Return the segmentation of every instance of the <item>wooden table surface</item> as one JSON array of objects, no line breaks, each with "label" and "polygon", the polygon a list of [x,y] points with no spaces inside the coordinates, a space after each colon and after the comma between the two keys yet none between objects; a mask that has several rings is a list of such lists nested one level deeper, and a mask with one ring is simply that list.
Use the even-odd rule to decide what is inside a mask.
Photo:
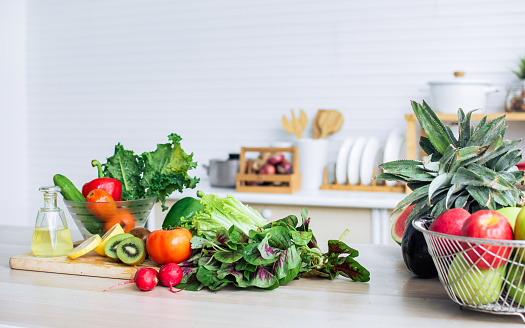
[{"label": "wooden table surface", "polygon": [[405,269],[399,246],[354,245],[360,252],[358,259],[371,273],[371,280],[367,283],[352,282],[345,278],[338,278],[332,281],[319,278],[295,280],[272,291],[256,289],[238,289],[230,288],[212,292],[207,290],[196,292],[184,291],[176,294],[170,293],[167,288],[159,286],[149,292],[141,292],[132,284],[117,287],[107,292],[102,290],[123,280],[17,270],[9,268],[9,257],[30,252],[29,242],[3,230],[9,237],[0,246],[0,326],[15,327],[244,327],[328,327],[493,327],[497,325],[519,325],[524,323],[519,317],[488,314],[462,309],[450,300],[438,279],[426,280],[414,277]]}]

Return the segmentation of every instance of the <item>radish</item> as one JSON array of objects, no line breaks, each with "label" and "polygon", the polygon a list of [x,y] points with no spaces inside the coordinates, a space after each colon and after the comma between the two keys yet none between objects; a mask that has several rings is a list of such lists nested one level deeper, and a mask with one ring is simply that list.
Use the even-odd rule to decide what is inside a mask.
[{"label": "radish", "polygon": [[162,266],[159,271],[159,279],[162,285],[170,288],[170,291],[176,293],[182,290],[173,290],[173,286],[177,285],[181,282],[183,275],[182,270],[178,264],[174,263],[169,263]]},{"label": "radish", "polygon": [[159,280],[158,277],[158,273],[156,269],[150,268],[144,268],[138,269],[136,266],[137,271],[133,279],[110,287],[104,290],[104,292],[114,287],[131,283],[135,283],[138,289],[145,291],[149,291],[153,289],[157,285]]}]

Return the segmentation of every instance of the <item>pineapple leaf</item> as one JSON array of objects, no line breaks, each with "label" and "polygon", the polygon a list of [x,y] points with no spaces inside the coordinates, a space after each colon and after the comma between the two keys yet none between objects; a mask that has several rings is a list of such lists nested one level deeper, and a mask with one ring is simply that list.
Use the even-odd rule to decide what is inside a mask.
[{"label": "pineapple leaf", "polygon": [[422,199],[426,202],[426,195],[428,194],[429,186],[427,185],[420,188],[416,189],[411,193],[408,195],[397,204],[392,213],[392,215],[394,215],[405,209],[408,206]]},{"label": "pineapple leaf", "polygon": [[453,176],[454,176],[454,173],[444,173],[440,174],[431,182],[429,186],[428,197],[429,203],[433,199],[434,195],[435,192],[439,189],[449,186]]},{"label": "pineapple leaf", "polygon": [[[477,162],[479,163],[477,164],[482,164],[487,163],[488,168],[494,169],[497,162],[497,160],[496,160],[492,161],[493,159],[508,152],[516,146],[520,141],[521,140],[505,140],[501,146],[496,150],[490,154],[486,157]],[[488,162],[493,161],[490,163]]]},{"label": "pineapple leaf", "polygon": [[494,166],[494,169],[496,172],[505,171],[509,169],[514,166],[521,161],[521,159],[520,150],[516,149],[505,154],[498,159]]},{"label": "pineapple leaf", "polygon": [[413,220],[413,219],[418,218],[424,215],[427,215],[429,210],[430,210],[430,207],[425,197],[423,197],[414,203],[415,205],[408,217],[407,220],[407,224]]},{"label": "pineapple leaf", "polygon": [[456,153],[456,157],[449,171],[454,173],[461,166],[466,166],[469,164],[478,160],[480,154],[483,154],[490,146],[475,147],[477,146],[469,146],[471,147],[459,148]]},{"label": "pineapple leaf", "polygon": [[407,168],[409,168],[420,165],[421,163],[420,161],[412,160],[395,160],[397,161],[393,161],[380,164],[379,166],[385,173],[389,173],[398,172],[405,170]]},{"label": "pineapple leaf", "polygon": [[503,177],[498,173],[490,169],[480,165],[476,164],[471,164],[468,168],[470,171],[480,177],[483,182],[482,185],[490,188],[496,190],[509,190],[515,187],[511,184]]},{"label": "pineapple leaf", "polygon": [[454,208],[467,208],[467,204],[469,200],[470,196],[471,197],[469,193],[465,193],[467,194],[462,194],[457,197],[454,203]]},{"label": "pineapple leaf", "polygon": [[421,126],[426,133],[430,142],[439,153],[443,154],[448,146],[453,143],[448,134],[443,124],[435,114],[425,102],[421,105],[414,101],[412,101],[412,107],[415,114]]},{"label": "pineapple leaf", "polygon": [[430,216],[435,218],[443,212],[447,210],[446,203],[446,197],[442,197],[442,198],[438,200],[436,204],[432,207],[430,214]]},{"label": "pineapple leaf", "polygon": [[494,197],[496,203],[502,206],[502,207],[511,206],[516,206],[515,201],[510,190],[505,190],[503,191],[493,191],[492,193]]},{"label": "pineapple leaf", "polygon": [[471,116],[473,111],[468,112],[466,116],[465,115],[462,109],[458,109],[458,122],[459,138],[458,143],[459,141],[459,147],[465,147],[468,141],[470,140],[471,136]]},{"label": "pineapple leaf", "polygon": [[427,185],[429,185],[429,182],[413,181],[415,182],[410,181],[412,182],[407,182],[407,186],[410,190],[414,191],[414,190],[418,189]]},{"label": "pineapple leaf", "polygon": [[434,172],[438,172],[439,170],[439,160],[438,162],[434,162],[432,161],[433,155],[429,155],[425,157],[422,162],[423,166],[423,168],[427,170],[428,171]]},{"label": "pineapple leaf", "polygon": [[496,210],[494,199],[490,190],[486,188],[474,186],[467,186],[467,190],[474,200],[476,200],[479,205],[483,208],[487,208],[492,210]]},{"label": "pineapple leaf", "polygon": [[483,145],[490,144],[496,137],[501,136],[502,131],[505,129],[506,116],[501,116],[486,124],[482,127],[475,130],[471,138],[465,146],[470,146]]},{"label": "pineapple leaf", "polygon": [[440,168],[439,171],[440,175],[442,173],[449,172],[451,166],[454,161],[454,158],[456,153],[456,149],[451,143],[447,148],[443,154],[442,158],[439,161]]},{"label": "pineapple leaf", "polygon": [[407,182],[407,179],[404,177],[399,175],[387,173],[383,173],[373,178],[376,180],[381,180],[396,181]]},{"label": "pineapple leaf", "polygon": [[447,208],[451,208],[450,204],[451,206],[454,202],[461,194],[465,189],[465,185],[455,184],[453,184],[449,189],[447,193],[446,199],[446,203],[445,203]]},{"label": "pineapple leaf", "polygon": [[438,152],[427,137],[422,136],[420,137],[420,141],[419,143],[422,149],[427,155],[432,156],[433,159],[437,161],[441,158],[442,154]]},{"label": "pineapple leaf", "polygon": [[[403,181],[419,180],[420,181],[432,181],[434,178],[434,176],[425,170],[419,161],[409,160],[400,160],[381,164],[378,166],[382,169],[384,173],[394,175],[404,179]],[[388,176],[380,175],[381,179],[382,179]]]},{"label": "pineapple leaf", "polygon": [[485,117],[482,117],[474,129],[471,133],[469,140],[471,139],[474,133],[475,133],[486,125],[487,120],[487,116],[483,116]]}]

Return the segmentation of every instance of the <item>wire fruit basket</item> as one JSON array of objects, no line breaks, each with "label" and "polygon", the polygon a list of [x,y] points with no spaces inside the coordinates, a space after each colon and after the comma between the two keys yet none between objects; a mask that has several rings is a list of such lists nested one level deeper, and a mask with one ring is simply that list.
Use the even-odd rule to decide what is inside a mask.
[{"label": "wire fruit basket", "polygon": [[444,234],[427,230],[431,221],[425,218],[420,218],[412,221],[414,228],[423,233],[430,254],[436,266],[440,280],[451,300],[460,305],[461,307],[483,312],[507,315],[518,315],[525,323],[525,241],[517,240],[499,240],[463,237]]}]

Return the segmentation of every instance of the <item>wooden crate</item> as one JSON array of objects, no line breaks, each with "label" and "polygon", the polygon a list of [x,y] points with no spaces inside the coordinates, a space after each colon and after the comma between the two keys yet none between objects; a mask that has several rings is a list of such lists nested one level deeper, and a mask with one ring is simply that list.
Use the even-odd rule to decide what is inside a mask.
[{"label": "wooden crate", "polygon": [[[383,181],[372,179],[371,185],[363,185],[361,182],[357,185],[351,185],[350,183],[344,184],[338,184],[336,181],[332,184],[328,184],[328,178],[327,167],[325,167],[324,172],[323,183],[321,187],[322,190],[329,190],[352,191],[357,191],[380,192],[385,192],[402,193],[406,192],[408,188],[400,182],[398,182],[393,186],[389,186]],[[375,168],[372,175],[375,176]]]},{"label": "wooden crate", "polygon": [[[279,148],[275,147],[242,147],[240,154],[240,173],[236,174],[236,191],[241,192],[270,193],[293,193],[299,191],[301,188],[301,175],[299,172],[299,163],[298,148],[296,147]],[[251,173],[251,165],[246,158],[246,152],[272,152],[291,153],[293,157],[292,161],[293,173],[289,174],[263,175]],[[279,186],[271,185],[248,185],[252,182],[283,182],[283,185]]]}]

